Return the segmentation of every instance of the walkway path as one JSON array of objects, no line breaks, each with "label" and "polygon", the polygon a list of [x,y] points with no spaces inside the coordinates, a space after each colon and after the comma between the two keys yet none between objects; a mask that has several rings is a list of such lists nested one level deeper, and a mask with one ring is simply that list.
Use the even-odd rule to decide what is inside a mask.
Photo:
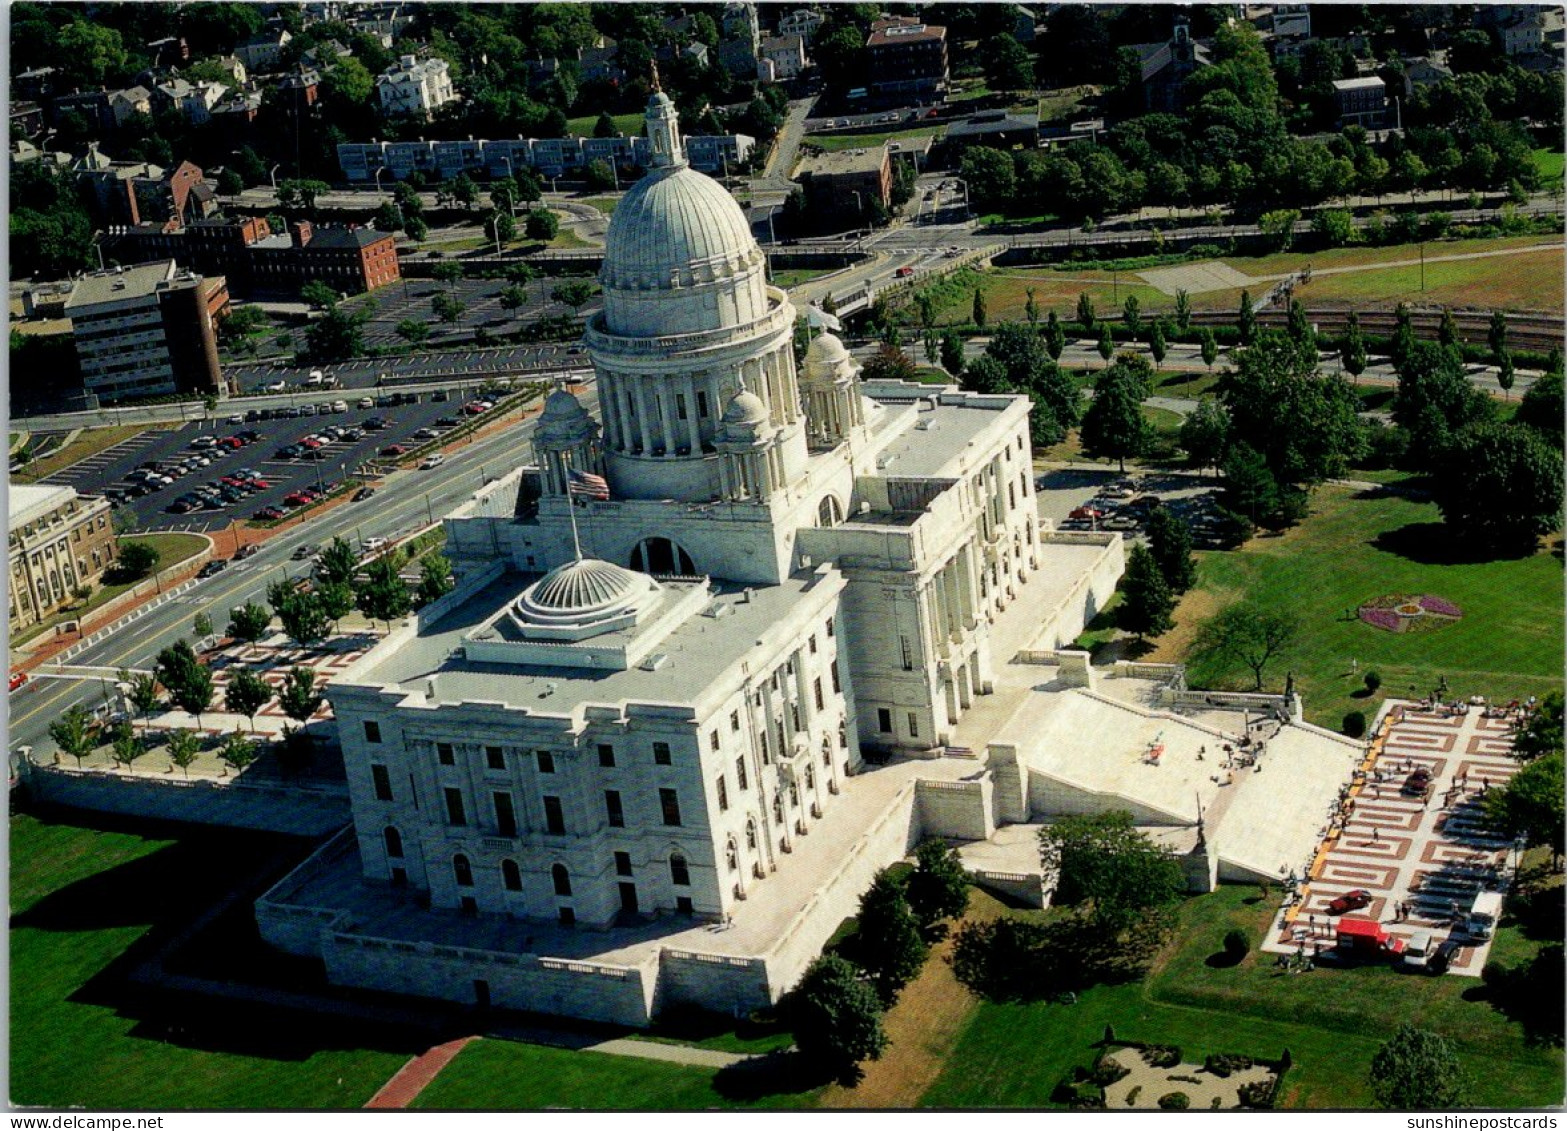
[{"label": "walkway path", "polygon": [[368,1109],[405,1109],[467,1045],[478,1038],[469,1036],[435,1046],[418,1056],[411,1059],[363,1105]]},{"label": "walkway path", "polygon": [[752,1059],[750,1054],[732,1053],[689,1046],[634,1039],[613,1039],[598,1044],[586,1046],[582,1051],[597,1052],[686,1065],[719,1069]]}]

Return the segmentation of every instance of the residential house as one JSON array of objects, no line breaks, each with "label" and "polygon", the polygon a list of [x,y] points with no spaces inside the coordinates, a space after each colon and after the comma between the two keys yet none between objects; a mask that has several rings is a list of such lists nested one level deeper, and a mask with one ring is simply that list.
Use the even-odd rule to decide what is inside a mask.
[{"label": "residential house", "polygon": [[282,50],[294,38],[285,28],[273,27],[256,34],[237,46],[234,53],[251,73],[268,73],[278,68],[282,61]]},{"label": "residential house", "polygon": [[152,115],[152,94],[146,87],[138,85],[109,93],[108,98],[109,112],[116,128],[122,128],[136,115]]},{"label": "residential house", "polygon": [[438,108],[457,99],[447,62],[439,58],[420,60],[412,55],[404,55],[399,62],[377,77],[376,83],[382,110],[389,116],[414,116],[429,120]]},{"label": "residential house", "polygon": [[1380,76],[1366,76],[1352,79],[1336,80],[1332,84],[1339,126],[1358,125],[1368,129],[1376,129],[1383,125],[1388,102],[1386,82]]},{"label": "residential house", "polygon": [[1160,44],[1141,44],[1134,47],[1140,57],[1141,69],[1140,74],[1146,109],[1152,112],[1176,113],[1185,107],[1184,86],[1187,79],[1197,70],[1211,65],[1212,61],[1207,47],[1191,38],[1189,25],[1184,14],[1177,14],[1170,41]]},{"label": "residential house", "polygon": [[765,38],[761,45],[761,64],[769,73],[763,75],[765,81],[788,82],[799,76],[806,67],[805,40],[799,35],[791,34]]},{"label": "residential house", "polygon": [[826,20],[825,15],[816,8],[799,8],[780,17],[777,26],[779,36],[798,36],[808,48],[814,36]]}]

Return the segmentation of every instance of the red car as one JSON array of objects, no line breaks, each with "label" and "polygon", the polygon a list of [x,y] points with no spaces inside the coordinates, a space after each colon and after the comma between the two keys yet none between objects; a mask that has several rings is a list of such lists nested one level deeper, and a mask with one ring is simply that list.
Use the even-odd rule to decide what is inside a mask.
[{"label": "red car", "polygon": [[1364,908],[1372,902],[1372,894],[1364,889],[1353,889],[1337,897],[1329,903],[1327,911],[1329,915],[1340,916]]},{"label": "red car", "polygon": [[1099,509],[1088,506],[1081,506],[1072,510],[1069,515],[1070,518],[1076,520],[1096,520],[1103,517],[1103,512]]},{"label": "red car", "polygon": [[400,444],[392,444],[382,449],[380,454],[383,456],[392,457],[400,456],[406,453],[406,447]]},{"label": "red car", "polygon": [[280,519],[285,516],[285,512],[277,506],[269,506],[261,509],[256,513],[256,519],[263,521],[268,521]]},{"label": "red car", "polygon": [[303,506],[307,504],[311,501],[310,497],[303,492],[297,491],[286,496],[283,501],[286,504],[292,506]]},{"label": "red car", "polygon": [[21,671],[13,670],[10,675],[9,682],[9,691],[15,691],[26,683],[28,679],[27,673]]}]

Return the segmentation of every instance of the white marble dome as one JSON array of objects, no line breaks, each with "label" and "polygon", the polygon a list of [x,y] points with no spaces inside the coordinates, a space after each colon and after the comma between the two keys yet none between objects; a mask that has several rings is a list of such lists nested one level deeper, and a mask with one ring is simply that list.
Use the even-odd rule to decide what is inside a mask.
[{"label": "white marble dome", "polygon": [[573,443],[596,432],[597,424],[575,395],[558,387],[546,399],[538,422],[535,439],[550,443]]},{"label": "white marble dome", "polygon": [[524,591],[511,610],[512,621],[528,635],[566,632],[573,636],[607,630],[635,620],[659,586],[652,578],[605,561],[589,558],[571,561],[552,570]]},{"label": "white marble dome", "polygon": [[804,374],[807,382],[832,382],[853,358],[838,336],[824,332],[815,337],[811,342],[804,359]]}]

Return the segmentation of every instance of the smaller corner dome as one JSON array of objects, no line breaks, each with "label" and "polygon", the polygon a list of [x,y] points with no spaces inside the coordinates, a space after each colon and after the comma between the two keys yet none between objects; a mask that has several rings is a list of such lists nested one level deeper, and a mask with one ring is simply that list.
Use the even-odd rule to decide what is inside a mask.
[{"label": "smaller corner dome", "polygon": [[723,424],[754,426],[765,424],[769,417],[766,405],[757,395],[748,391],[742,391],[731,399],[724,412],[722,420]]},{"label": "smaller corner dome", "polygon": [[540,421],[574,421],[589,414],[575,395],[562,388],[558,388],[546,398],[540,417]]},{"label": "smaller corner dome", "polygon": [[813,339],[806,353],[806,362],[817,361],[836,363],[850,356],[848,350],[837,336],[831,333],[823,332]]}]

